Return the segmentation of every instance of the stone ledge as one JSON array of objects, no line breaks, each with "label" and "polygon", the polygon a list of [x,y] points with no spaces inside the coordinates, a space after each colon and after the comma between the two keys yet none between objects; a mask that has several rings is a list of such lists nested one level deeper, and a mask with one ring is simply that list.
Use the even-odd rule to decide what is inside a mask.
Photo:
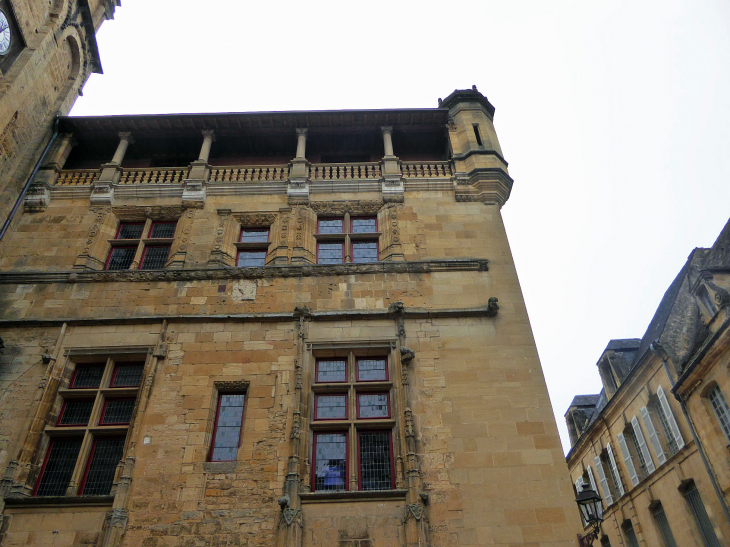
[{"label": "stone ledge", "polygon": [[6,507],[55,507],[78,506],[112,506],[114,501],[114,496],[56,496],[52,497],[8,497],[4,499]]},{"label": "stone ledge", "polygon": [[302,493],[299,494],[302,503],[308,503],[325,502],[329,503],[336,502],[377,501],[379,500],[400,499],[405,500],[407,492],[404,488],[399,490],[355,491],[322,492]]},{"label": "stone ledge", "polygon": [[448,260],[382,262],[367,264],[310,265],[298,266],[273,266],[238,268],[155,270],[82,271],[41,272],[37,271],[13,271],[0,273],[0,284],[82,283],[105,282],[193,281],[202,280],[273,278],[280,277],[305,277],[392,273],[424,273],[458,271],[488,271],[488,259],[454,259]]}]

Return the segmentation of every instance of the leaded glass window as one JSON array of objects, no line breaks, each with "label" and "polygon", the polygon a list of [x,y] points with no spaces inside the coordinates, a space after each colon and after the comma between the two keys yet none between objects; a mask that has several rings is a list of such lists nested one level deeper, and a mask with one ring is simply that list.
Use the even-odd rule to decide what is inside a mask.
[{"label": "leaded glass window", "polygon": [[211,452],[210,461],[235,461],[240,443],[241,432],[243,423],[243,414],[245,398],[245,393],[221,393],[219,397]]}]

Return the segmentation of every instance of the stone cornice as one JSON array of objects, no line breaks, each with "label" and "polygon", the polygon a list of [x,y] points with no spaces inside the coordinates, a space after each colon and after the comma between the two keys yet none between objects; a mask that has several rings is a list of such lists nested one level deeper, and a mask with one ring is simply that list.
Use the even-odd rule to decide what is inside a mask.
[{"label": "stone cornice", "polygon": [[381,262],[369,264],[310,265],[250,267],[246,268],[185,269],[175,270],[128,270],[106,271],[65,271],[51,272],[29,271],[0,272],[0,284],[88,283],[101,282],[193,281],[200,280],[249,279],[287,277],[307,277],[389,273],[425,273],[451,271],[487,271],[489,260],[485,259],[446,259],[448,260]]},{"label": "stone cornice", "polygon": [[507,168],[508,163],[499,153],[494,150],[480,149],[472,149],[462,154],[455,155],[451,158],[453,161],[464,160],[468,158],[473,155],[492,155],[497,157]]}]

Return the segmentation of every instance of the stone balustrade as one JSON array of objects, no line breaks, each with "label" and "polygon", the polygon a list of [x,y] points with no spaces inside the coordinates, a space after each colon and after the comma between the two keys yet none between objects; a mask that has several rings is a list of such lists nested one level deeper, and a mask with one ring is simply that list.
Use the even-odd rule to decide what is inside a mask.
[{"label": "stone balustrade", "polygon": [[120,185],[129,184],[180,184],[187,177],[188,167],[181,167],[179,168],[157,168],[135,169],[123,169],[119,182]]},{"label": "stone balustrade", "polygon": [[91,185],[93,181],[99,178],[100,170],[96,169],[85,169],[83,170],[67,170],[61,171],[55,184],[58,186],[76,186]]},{"label": "stone balustrade", "polygon": [[446,161],[433,162],[402,162],[401,166],[403,177],[408,178],[448,178],[452,176],[452,168],[450,162]]},{"label": "stone balustrade", "polygon": [[262,182],[285,181],[289,175],[289,165],[261,165],[259,166],[238,166],[211,168],[209,182]]},{"label": "stone balustrade", "polygon": [[366,163],[329,163],[311,164],[310,173],[311,180],[339,180],[362,179],[379,179],[381,175],[380,163],[376,162],[370,162]]}]

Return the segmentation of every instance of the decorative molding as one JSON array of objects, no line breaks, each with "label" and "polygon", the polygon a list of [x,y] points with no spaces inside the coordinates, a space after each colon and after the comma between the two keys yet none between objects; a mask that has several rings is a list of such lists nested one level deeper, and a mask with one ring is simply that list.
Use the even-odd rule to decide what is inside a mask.
[{"label": "decorative molding", "polygon": [[242,381],[215,381],[214,384],[215,388],[219,391],[247,391],[250,385],[249,381],[240,380]]},{"label": "decorative molding", "polygon": [[295,522],[299,527],[303,527],[301,516],[301,510],[297,508],[288,507],[281,512],[280,521],[279,520],[280,526],[283,522],[287,526],[289,526]]},{"label": "decorative molding", "polygon": [[347,213],[358,215],[372,215],[377,214],[384,205],[384,201],[371,201],[347,200],[345,201],[332,201],[310,202],[307,207],[317,214],[343,215]]},{"label": "decorative molding", "polygon": [[180,218],[185,210],[184,206],[142,206],[126,205],[124,206],[111,206],[111,212],[121,221],[144,221],[149,218],[154,221],[161,221],[176,220]]},{"label": "decorative molding", "polygon": [[13,271],[0,273],[0,284],[75,283],[111,282],[192,281],[230,279],[249,279],[291,277],[309,277],[391,273],[426,273],[452,271],[488,271],[488,259],[447,259],[445,260],[382,262],[365,264],[355,263],[328,265],[265,266],[261,267],[158,270],[109,270],[95,271],[89,270],[50,272],[28,271]]},{"label": "decorative molding", "polygon": [[[276,213],[256,213],[234,212],[230,212],[231,216],[241,223],[242,226],[251,227],[269,227],[276,221],[277,215]],[[220,210],[218,214],[222,214]]]},{"label": "decorative molding", "polygon": [[404,516],[402,520],[402,524],[405,524],[409,519],[413,518],[417,521],[422,521],[420,520],[428,521],[426,515],[426,511],[424,506],[419,503],[408,504],[405,508],[405,512]]}]

